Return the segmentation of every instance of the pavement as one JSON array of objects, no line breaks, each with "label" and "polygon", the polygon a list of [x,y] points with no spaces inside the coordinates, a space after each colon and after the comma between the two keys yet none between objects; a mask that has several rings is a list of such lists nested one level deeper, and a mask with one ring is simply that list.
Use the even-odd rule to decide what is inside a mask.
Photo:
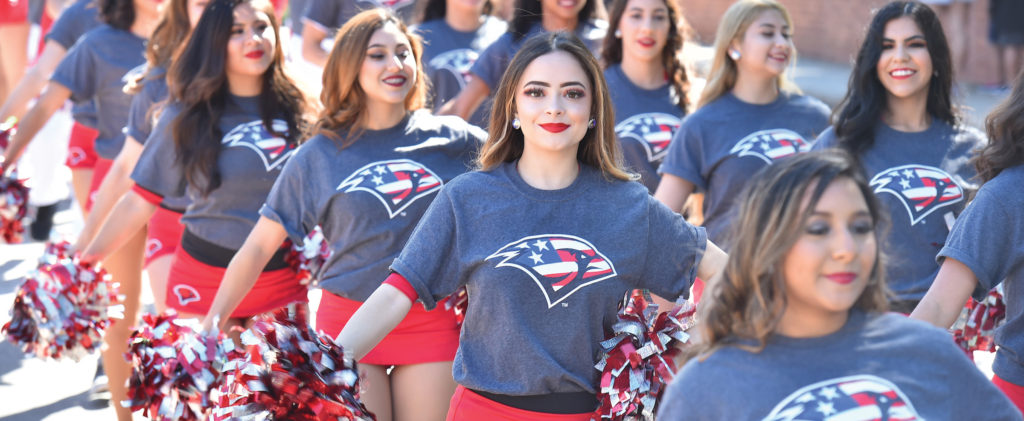
[{"label": "pavement", "polygon": [[[23,356],[7,339],[0,339],[0,421],[75,420],[89,421],[115,419],[113,408],[88,400],[97,357],[91,356],[79,362],[65,361],[47,361]],[[795,69],[794,80],[805,92],[833,106],[839,102],[845,93],[851,66],[801,57]],[[6,314],[21,279],[33,268],[43,249],[43,243],[35,242],[14,245],[0,244],[0,323],[7,321]],[[962,85],[957,88],[958,102],[965,105],[965,122],[982,129],[985,116],[1003,97],[976,86]],[[55,235],[73,238],[81,228],[82,223],[75,204],[58,213]],[[711,48],[695,45],[687,45],[685,52],[699,70],[706,67]],[[977,366],[990,376],[992,354],[976,353]],[[314,291],[311,295],[311,305],[318,302],[318,295]],[[144,301],[152,302],[152,297],[144,296]],[[145,419],[136,413],[136,419]]]}]

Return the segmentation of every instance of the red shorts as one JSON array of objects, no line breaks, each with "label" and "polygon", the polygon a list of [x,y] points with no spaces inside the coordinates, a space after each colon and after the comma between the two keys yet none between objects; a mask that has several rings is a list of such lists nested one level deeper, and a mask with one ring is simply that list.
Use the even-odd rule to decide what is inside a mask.
[{"label": "red shorts", "polygon": [[577,414],[552,414],[525,410],[512,407],[493,401],[459,385],[451,399],[446,421],[463,421],[478,420],[501,421],[589,421],[593,420],[593,412]]},{"label": "red shorts", "polygon": [[0,24],[15,24],[28,23],[28,6],[29,0],[0,0]]},{"label": "red shorts", "polygon": [[1006,381],[1002,379],[997,375],[993,375],[992,381],[1011,401],[1018,409],[1024,412],[1024,386],[1017,385]]},{"label": "red shorts", "polygon": [[[406,317],[371,351],[359,363],[379,365],[404,365],[453,360],[458,347],[460,330],[456,323],[454,312],[438,308],[432,311],[425,310],[422,305],[415,302]],[[323,290],[316,318],[316,329],[335,337],[362,303]]]},{"label": "red shorts", "polygon": [[[167,306],[180,312],[201,315],[207,314],[219,287],[226,269],[208,265],[198,261],[184,251],[183,247],[177,247],[171,265],[167,288]],[[274,310],[295,302],[307,302],[307,287],[300,284],[300,280],[295,271],[290,268],[262,272],[252,289],[230,316],[235,318],[248,317]]]},{"label": "red shorts", "polygon": [[145,263],[147,266],[153,261],[164,256],[171,255],[178,248],[183,232],[184,228],[180,221],[182,214],[162,207],[158,207],[151,218],[147,228],[147,234],[145,254]]},{"label": "red shorts", "polygon": [[103,180],[111,168],[114,161],[101,158],[97,158],[94,166],[85,209],[90,210],[95,200],[95,196],[102,183]]},{"label": "red shorts", "polygon": [[94,149],[94,143],[99,133],[96,129],[74,122],[70,136],[68,157],[66,161],[66,165],[73,169],[93,168],[96,164],[98,157]]}]

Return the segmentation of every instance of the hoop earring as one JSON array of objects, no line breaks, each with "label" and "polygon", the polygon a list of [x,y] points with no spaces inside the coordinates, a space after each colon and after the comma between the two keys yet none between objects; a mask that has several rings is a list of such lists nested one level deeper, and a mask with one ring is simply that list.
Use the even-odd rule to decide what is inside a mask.
[{"label": "hoop earring", "polygon": [[521,128],[521,122],[517,117],[515,118],[514,118],[511,124],[513,129],[518,130]]},{"label": "hoop earring", "polygon": [[589,119],[588,128],[595,128],[596,126],[596,120],[593,118]]}]

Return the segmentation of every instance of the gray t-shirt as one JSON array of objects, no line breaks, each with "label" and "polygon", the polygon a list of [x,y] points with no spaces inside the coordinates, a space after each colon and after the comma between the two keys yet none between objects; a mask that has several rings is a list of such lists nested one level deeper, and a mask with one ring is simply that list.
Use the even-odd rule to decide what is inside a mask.
[{"label": "gray t-shirt", "polygon": [[615,131],[627,168],[641,176],[640,182],[653,194],[661,180],[657,170],[668,151],[669,144],[682,123],[683,110],[675,104],[676,94],[671,84],[652,90],[643,89],[633,84],[623,72],[619,64],[607,67],[604,74],[615,111]]},{"label": "gray t-shirt", "polygon": [[93,101],[96,109],[98,137],[95,142],[95,152],[104,159],[114,159],[123,145],[124,137],[122,130],[127,122],[131,100],[131,96],[123,92],[124,84],[135,78],[145,67],[144,53],[146,40],[126,31],[103,25],[88,32],[72,47],[51,76],[51,80],[68,88],[72,93],[71,98],[74,102]]},{"label": "gray t-shirt", "polygon": [[993,372],[1001,378],[1016,385],[1024,385],[1024,330],[1024,217],[1022,213],[1024,206],[1024,166],[1016,166],[1004,170],[997,176],[983,185],[976,196],[957,219],[937,259],[954,258],[969,267],[983,287],[990,289],[1003,282],[1006,311],[1006,322],[996,333],[995,338],[998,348],[992,368]]},{"label": "gray t-shirt", "polygon": [[359,301],[365,301],[387,276],[390,263],[398,256],[419,220],[443,185],[469,170],[486,135],[484,131],[452,116],[435,116],[420,110],[390,129],[366,131],[351,145],[341,150],[340,143],[324,135],[315,136],[301,146],[285,166],[259,214],[282,224],[293,242],[299,243],[319,224],[331,247],[332,255],[317,274],[321,287],[335,294]]},{"label": "gray t-shirt", "polygon": [[[465,87],[471,77],[470,69],[482,52],[506,32],[507,24],[498,18],[488,16],[480,27],[475,32],[463,32],[455,30],[443,19],[436,19],[417,26],[415,30],[424,40],[424,47],[422,61],[424,69],[431,83],[431,103],[435,110],[454,97]],[[489,106],[480,106],[468,120],[474,124],[482,127],[488,120]]]},{"label": "gray t-shirt", "polygon": [[661,296],[673,299],[687,294],[707,242],[704,230],[688,224],[681,216],[653,199],[639,183],[608,180],[594,167],[583,165],[575,182],[561,190],[538,190],[522,180],[513,161],[488,172],[473,172],[456,178],[441,190],[391,268],[409,280],[428,310],[464,284],[470,298],[453,369],[455,381],[468,388],[507,395],[526,395],[573,392],[598,392],[600,372],[593,368],[601,352],[599,343],[616,320],[616,308],[627,291],[643,287]]},{"label": "gray t-shirt", "polygon": [[82,35],[102,24],[98,16],[98,9],[96,5],[96,0],[77,0],[62,11],[45,36],[45,40],[57,42],[66,49],[70,49]]},{"label": "gray t-shirt", "polygon": [[[972,150],[985,145],[984,135],[976,129],[965,127],[953,127],[934,118],[931,126],[925,131],[913,133],[896,131],[885,124],[878,124],[875,130],[875,140],[871,148],[859,157],[873,190],[889,216],[891,224],[883,245],[887,257],[886,268],[887,284],[899,300],[920,300],[930,287],[939,269],[934,259],[937,252],[942,248],[954,220],[964,209],[969,193],[977,189],[977,184],[970,181],[977,174],[970,160]],[[835,146],[837,141],[831,126],[818,139],[812,149],[822,149]]]},{"label": "gray t-shirt", "polygon": [[925,420],[1020,420],[1022,416],[1005,395],[990,382],[953,343],[948,333],[918,321],[894,314],[867,314],[854,310],[846,324],[837,332],[822,337],[797,339],[774,335],[763,351],[754,353],[731,346],[722,347],[702,361],[698,358],[689,361],[669,386],[661,402],[657,419],[661,421],[694,420]]},{"label": "gray t-shirt", "polygon": [[313,25],[333,38],[337,30],[345,24],[350,18],[363,11],[379,7],[391,10],[406,23],[411,23],[416,9],[415,0],[309,0],[303,19],[303,25]]},{"label": "gray t-shirt", "polygon": [[[235,250],[239,249],[258,219],[260,209],[284,165],[295,149],[282,138],[276,137],[263,127],[257,97],[228,96],[223,114],[217,124],[223,136],[220,140],[222,145],[217,162],[221,185],[204,197],[199,187],[187,184],[182,166],[177,163],[178,154],[171,131],[172,123],[182,111],[179,104],[169,104],[163,110],[131,176],[139,187],[165,197],[187,195],[192,201],[181,220],[189,232],[207,241],[222,247]],[[275,131],[288,132],[287,123],[279,118],[272,121]]]},{"label": "gray t-shirt", "polygon": [[741,101],[730,92],[685,117],[673,140],[658,172],[671,174],[687,180],[706,193],[704,204],[705,226],[712,241],[728,250],[727,236],[736,211],[739,193],[759,170],[779,159],[808,151],[814,139],[828,126],[829,108],[819,100],[806,96],[781,93],[777,100],[768,104],[752,104]]}]

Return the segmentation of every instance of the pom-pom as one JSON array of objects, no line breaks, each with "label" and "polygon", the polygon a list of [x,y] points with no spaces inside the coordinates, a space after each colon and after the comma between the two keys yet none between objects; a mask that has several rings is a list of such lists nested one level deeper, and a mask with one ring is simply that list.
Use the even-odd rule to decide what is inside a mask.
[{"label": "pom-pom", "polygon": [[465,316],[468,306],[468,292],[465,286],[461,286],[453,293],[444,299],[442,301],[445,311],[454,311],[457,325],[461,326],[465,318]]},{"label": "pom-pom", "polygon": [[210,336],[204,335],[197,319],[179,319],[173,309],[160,315],[144,314],[140,324],[131,334],[126,355],[132,366],[132,373],[129,379],[128,398],[121,405],[135,411],[142,410],[144,416],[154,420],[201,420],[212,407],[213,402],[210,398],[210,391],[219,384],[223,367],[230,359],[242,357],[242,353],[236,349],[232,340],[219,331]]},{"label": "pom-pom", "polygon": [[318,275],[321,268],[331,254],[330,246],[324,237],[320,226],[317,226],[305,237],[302,245],[295,244],[291,244],[290,252],[286,255],[286,262],[298,273],[300,278],[311,280]]},{"label": "pom-pom", "polygon": [[100,347],[105,330],[111,324],[111,318],[123,318],[123,306],[119,305],[118,285],[110,281],[110,277],[105,271],[83,265],[66,254],[71,244],[48,245],[38,268],[29,275],[19,287],[10,313],[13,318],[1,329],[11,341],[20,344],[24,352],[47,358],[59,359],[65,357],[76,361]]},{"label": "pom-pom", "polygon": [[619,312],[619,321],[613,325],[612,337],[600,343],[605,353],[595,367],[602,372],[599,397],[600,405],[595,416],[605,420],[653,420],[657,405],[667,385],[675,375],[676,367],[673,359],[679,352],[675,345],[688,343],[690,338],[686,331],[695,324],[695,307],[689,302],[684,302],[670,311],[659,314],[658,308],[645,290],[633,290]]},{"label": "pom-pom", "polygon": [[13,172],[10,176],[0,175],[0,237],[5,242],[11,244],[20,242],[24,231],[22,220],[27,215],[29,189],[23,184],[24,180],[19,180]]},{"label": "pom-pom", "polygon": [[1005,322],[1006,314],[1006,309],[1000,285],[990,291],[983,300],[979,302],[970,297],[966,305],[967,315],[965,323],[962,328],[958,328],[953,331],[954,340],[969,356],[973,361],[973,351],[979,351],[994,352],[996,347],[994,340],[994,332]]},{"label": "pom-pom", "polygon": [[17,123],[17,117],[11,116],[1,124],[0,122],[0,152],[4,151],[8,147],[9,143],[10,137],[13,133]]},{"label": "pom-pom", "polygon": [[280,309],[269,316],[260,316],[254,325],[242,335],[242,342],[248,348],[245,359],[231,361],[225,368],[225,381],[216,393],[217,407],[211,416],[216,420],[368,420],[376,419],[358,399],[359,384],[356,364],[352,358],[345,356],[343,350],[328,337],[315,334],[307,323],[305,311]]}]

